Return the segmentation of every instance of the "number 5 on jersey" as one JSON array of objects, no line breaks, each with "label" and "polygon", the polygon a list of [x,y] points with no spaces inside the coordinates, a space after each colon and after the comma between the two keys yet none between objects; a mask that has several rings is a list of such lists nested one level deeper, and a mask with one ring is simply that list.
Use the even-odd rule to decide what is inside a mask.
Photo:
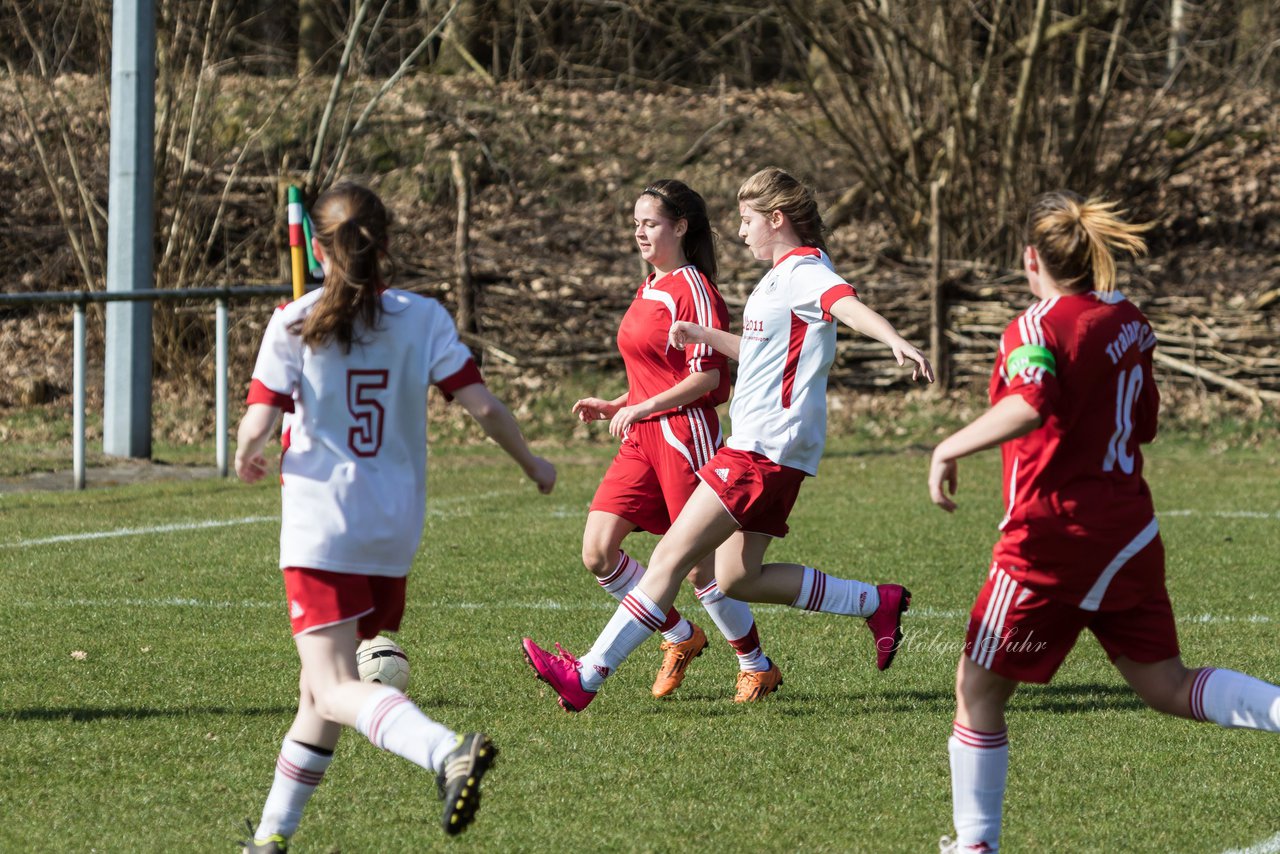
[{"label": "number 5 on jersey", "polygon": [[377,392],[388,388],[388,370],[356,370],[347,371],[347,405],[355,423],[348,432],[348,446],[359,457],[371,457],[377,454],[382,444],[384,417],[384,409],[377,399]]}]

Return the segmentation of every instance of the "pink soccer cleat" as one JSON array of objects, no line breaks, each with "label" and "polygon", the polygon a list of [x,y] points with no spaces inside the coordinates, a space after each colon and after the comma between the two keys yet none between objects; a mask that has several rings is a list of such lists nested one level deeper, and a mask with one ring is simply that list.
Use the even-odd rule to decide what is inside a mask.
[{"label": "pink soccer cleat", "polygon": [[555,644],[556,654],[552,654],[540,648],[528,637],[522,639],[522,646],[526,659],[535,672],[538,678],[550,685],[559,696],[559,704],[566,712],[580,712],[595,698],[596,693],[583,689],[578,673],[582,666],[581,662],[559,644]]},{"label": "pink soccer cleat", "polygon": [[901,615],[908,610],[911,598],[910,591],[900,585],[893,584],[877,585],[879,604],[874,614],[865,621],[873,636],[877,655],[877,668],[882,671],[887,670],[891,665],[903,638],[901,627]]}]

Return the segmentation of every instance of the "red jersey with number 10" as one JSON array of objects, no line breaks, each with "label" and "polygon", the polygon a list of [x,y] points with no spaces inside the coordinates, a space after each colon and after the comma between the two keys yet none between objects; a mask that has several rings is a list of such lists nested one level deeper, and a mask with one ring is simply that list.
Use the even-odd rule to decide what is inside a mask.
[{"label": "red jersey with number 10", "polygon": [[1130,607],[1163,581],[1163,567],[1136,560],[1126,573],[1126,563],[1159,535],[1151,495],[1143,476],[1141,445],[1155,438],[1159,400],[1151,366],[1156,337],[1142,312],[1119,294],[1088,293],[1040,300],[1014,320],[1004,332],[990,385],[991,403],[1018,393],[1042,415],[1041,427],[1002,446],[1006,515],[1000,526],[1003,534],[994,551],[995,563],[1017,581],[1054,599],[1071,602],[1089,611]]},{"label": "red jersey with number 10", "polygon": [[694,265],[686,265],[660,278],[650,275],[641,286],[622,319],[617,337],[618,348],[623,358],[628,381],[627,405],[635,405],[668,390],[691,374],[718,369],[720,377],[717,387],[700,398],[683,406],[655,413],[644,420],[654,420],[670,412],[703,407],[714,408],[729,398],[730,379],[726,358],[705,344],[691,344],[682,350],[668,347],[668,334],[673,321],[681,320],[716,329],[728,329],[728,311],[723,298],[718,291]]}]

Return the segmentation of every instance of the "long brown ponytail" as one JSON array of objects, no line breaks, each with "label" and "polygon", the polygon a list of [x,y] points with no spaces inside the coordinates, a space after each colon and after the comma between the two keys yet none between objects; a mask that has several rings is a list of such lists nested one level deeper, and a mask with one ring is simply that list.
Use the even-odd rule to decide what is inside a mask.
[{"label": "long brown ponytail", "polygon": [[1067,289],[1082,288],[1109,294],[1115,289],[1116,271],[1114,252],[1121,249],[1135,256],[1146,253],[1146,243],[1140,235],[1154,224],[1133,224],[1123,220],[1114,203],[1095,198],[1087,200],[1073,191],[1059,190],[1039,195],[1032,202],[1025,226],[1025,242],[1036,249],[1040,261],[1057,283]]},{"label": "long brown ponytail", "polygon": [[336,340],[348,352],[357,339],[357,323],[364,330],[376,330],[381,313],[381,292],[385,286],[380,266],[381,257],[388,254],[388,237],[390,216],[382,202],[372,190],[353,182],[342,182],[322,194],[313,207],[314,234],[329,261],[322,294],[300,328],[304,344],[316,349]]}]

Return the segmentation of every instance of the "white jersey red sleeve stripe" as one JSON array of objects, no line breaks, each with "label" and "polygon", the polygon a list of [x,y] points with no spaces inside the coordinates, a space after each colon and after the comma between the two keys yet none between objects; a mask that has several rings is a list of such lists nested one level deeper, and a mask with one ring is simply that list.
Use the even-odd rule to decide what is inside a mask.
[{"label": "white jersey red sleeve stripe", "polygon": [[255,377],[251,382],[249,391],[246,400],[246,404],[264,404],[276,407],[286,412],[294,412],[294,400],[291,394],[275,391],[269,388]]},{"label": "white jersey red sleeve stripe", "polygon": [[483,376],[473,360],[469,359],[465,365],[457,372],[435,383],[447,400],[452,400],[453,393],[469,385],[484,383]]},{"label": "white jersey red sleeve stripe", "polygon": [[826,290],[822,296],[820,302],[823,320],[830,322],[834,319],[829,310],[836,302],[847,297],[857,298],[856,290],[846,282]]}]

